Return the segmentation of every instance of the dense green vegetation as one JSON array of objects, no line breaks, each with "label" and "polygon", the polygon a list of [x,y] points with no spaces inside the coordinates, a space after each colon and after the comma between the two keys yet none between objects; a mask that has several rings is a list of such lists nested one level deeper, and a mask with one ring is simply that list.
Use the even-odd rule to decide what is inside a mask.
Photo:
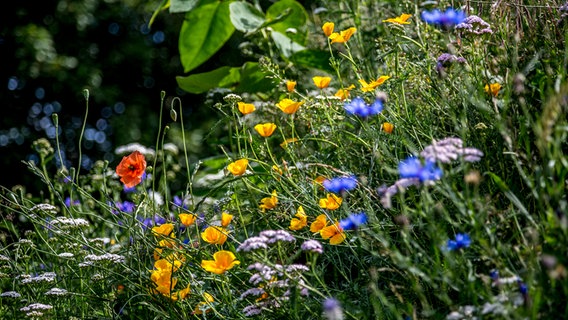
[{"label": "dense green vegetation", "polygon": [[[170,61],[159,70],[141,64],[142,75],[171,82],[151,85],[153,93],[116,111],[116,104],[145,87],[135,80],[113,87],[93,86],[90,63],[62,55],[39,73],[47,82],[56,75],[79,87],[64,97],[82,108],[46,110],[42,101],[43,134],[29,135],[35,161],[18,159],[41,185],[37,190],[24,183],[1,188],[0,313],[1,318],[108,319],[262,318],[269,319],[545,319],[567,317],[567,263],[568,100],[566,40],[568,5],[555,1],[496,2],[472,1],[327,1],[323,2],[273,1],[166,1],[151,4],[121,3],[124,15],[132,19],[130,8],[146,14],[142,30],[166,30],[179,39],[175,52],[159,47],[140,53],[121,48],[122,60],[97,61],[98,73],[128,72],[118,67],[135,56],[148,63]],[[92,112],[102,105],[113,106],[107,120],[114,128],[106,150],[94,148],[92,138],[104,130],[91,123]],[[37,93],[18,89],[20,79],[9,78],[6,103],[41,100]],[[21,24],[30,46],[56,35],[58,28],[37,32],[35,24]],[[96,12],[117,13],[116,2],[95,2]],[[59,14],[75,12],[72,5],[61,9]],[[24,68],[32,76],[34,63]]]}]

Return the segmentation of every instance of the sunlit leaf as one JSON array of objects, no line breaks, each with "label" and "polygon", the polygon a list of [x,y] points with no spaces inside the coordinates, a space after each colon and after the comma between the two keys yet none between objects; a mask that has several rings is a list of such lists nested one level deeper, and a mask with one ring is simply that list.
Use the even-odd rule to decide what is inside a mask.
[{"label": "sunlit leaf", "polygon": [[[281,33],[292,39],[295,42],[304,46],[306,42],[307,31],[305,25],[308,18],[308,15],[303,6],[298,2],[294,0],[280,0],[268,8],[266,14],[267,25],[269,25],[272,29]],[[280,20],[275,23],[269,23],[270,21],[276,19]],[[295,30],[295,33],[290,33],[290,29]],[[285,16],[282,18],[283,13]]]},{"label": "sunlit leaf", "polygon": [[170,13],[175,13],[186,12],[190,11],[195,8],[199,1],[200,0],[171,0]]},{"label": "sunlit leaf", "polygon": [[238,83],[240,79],[240,68],[239,68],[225,66],[208,72],[190,75],[186,77],[178,76],[176,79],[179,87],[188,92],[197,94],[206,92],[211,89],[218,87],[229,87]]},{"label": "sunlit leaf", "polygon": [[244,32],[248,32],[253,31],[259,28],[265,21],[263,13],[258,10],[252,5],[246,2],[237,1],[230,4],[230,15],[231,21],[237,30]]},{"label": "sunlit leaf", "polygon": [[296,52],[301,51],[306,49],[305,47],[293,41],[293,40],[281,33],[276,31],[271,32],[271,36],[277,46],[285,57],[288,58]]},{"label": "sunlit leaf", "polygon": [[230,20],[230,2],[214,2],[203,4],[195,8],[187,13],[180,32],[179,45],[180,58],[185,72],[189,72],[203,63],[216,53],[231,36],[235,29]]}]

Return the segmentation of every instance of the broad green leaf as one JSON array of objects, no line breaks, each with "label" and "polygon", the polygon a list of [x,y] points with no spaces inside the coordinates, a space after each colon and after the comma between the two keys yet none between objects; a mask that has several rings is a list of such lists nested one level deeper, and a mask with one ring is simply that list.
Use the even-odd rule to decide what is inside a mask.
[{"label": "broad green leaf", "polygon": [[179,49],[181,62],[185,72],[189,72],[203,63],[216,53],[231,36],[235,29],[230,20],[230,1],[214,2],[203,4],[186,13],[185,19],[182,25],[179,41]]},{"label": "broad green leaf", "polygon": [[176,79],[179,86],[181,88],[185,91],[196,94],[207,92],[209,90],[218,87],[228,87],[234,85],[239,82],[240,76],[239,68],[225,66],[208,72],[190,75],[186,77],[177,76]]},{"label": "broad green leaf", "polygon": [[[308,15],[303,6],[298,2],[294,0],[280,0],[268,8],[266,14],[266,20],[269,21],[278,19],[279,21],[273,24],[268,23],[272,29],[286,35],[293,40],[301,45],[305,45],[307,35],[307,31],[305,25],[308,18]],[[296,30],[295,34],[286,31],[291,28]],[[284,18],[281,17],[285,14]]]},{"label": "broad green leaf", "polygon": [[248,62],[243,65],[241,72],[241,77],[239,85],[235,89],[236,92],[248,92],[252,93],[261,92],[265,92],[269,91],[275,87],[275,85],[271,79],[267,78],[267,73],[263,72],[258,63]]},{"label": "broad green leaf", "polygon": [[199,0],[170,0],[171,2],[170,9],[170,13],[174,13],[187,12],[193,10],[196,6],[198,4]]},{"label": "broad green leaf", "polygon": [[276,31],[271,32],[271,36],[277,46],[285,57],[288,58],[296,52],[301,51],[306,49],[305,47],[295,42],[283,34]]},{"label": "broad green leaf", "polygon": [[290,59],[293,63],[299,66],[313,68],[321,70],[331,74],[335,74],[335,70],[331,67],[330,62],[331,55],[329,51],[307,49],[307,50],[298,51],[291,56]]},{"label": "broad green leaf", "polygon": [[258,29],[265,21],[263,13],[258,10],[252,5],[246,2],[238,1],[230,3],[230,17],[231,21],[236,29],[242,32],[246,33]]}]

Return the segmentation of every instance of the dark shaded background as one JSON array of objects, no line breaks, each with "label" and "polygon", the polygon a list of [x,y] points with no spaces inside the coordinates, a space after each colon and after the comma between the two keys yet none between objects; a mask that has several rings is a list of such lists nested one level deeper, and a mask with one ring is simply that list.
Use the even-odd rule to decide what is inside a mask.
[{"label": "dark shaded background", "polygon": [[153,11],[161,2],[84,0],[80,1],[52,0],[39,3],[27,1],[8,2],[0,14],[0,48],[2,64],[0,71],[0,163],[5,174],[0,175],[0,185],[10,187],[16,184],[23,184],[30,190],[42,187],[20,161],[38,158],[31,146],[33,141],[41,137],[49,138],[54,144],[55,128],[52,119],[53,112],[59,115],[60,134],[59,138],[67,167],[78,167],[78,141],[86,107],[82,89],[89,89],[90,93],[87,127],[83,140],[82,169],[89,169],[96,160],[103,159],[116,163],[115,146],[135,142],[148,146],[154,146],[159,122],[160,93],[163,89],[169,97],[178,96],[187,101],[184,105],[186,128],[191,129],[192,123],[204,123],[198,117],[207,117],[207,111],[197,112],[204,97],[186,94],[176,86],[175,76],[183,74],[177,47],[179,32],[184,14],[170,14],[167,10],[161,13],[149,29],[148,22]]}]

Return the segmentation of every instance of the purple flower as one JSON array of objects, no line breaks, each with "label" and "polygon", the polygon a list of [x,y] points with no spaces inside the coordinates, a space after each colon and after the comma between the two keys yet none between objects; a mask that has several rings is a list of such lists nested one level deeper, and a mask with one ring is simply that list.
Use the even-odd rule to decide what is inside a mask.
[{"label": "purple flower", "polygon": [[350,214],[347,218],[340,220],[339,224],[340,226],[343,230],[354,230],[356,229],[367,222],[367,215],[363,212],[356,214]]},{"label": "purple flower", "polygon": [[435,163],[428,158],[423,166],[419,159],[412,156],[404,160],[398,164],[399,171],[401,178],[418,178],[422,182],[433,180],[439,180],[443,174],[441,169],[437,167]]},{"label": "purple flower", "polygon": [[357,187],[357,179],[353,176],[349,177],[339,177],[331,179],[324,180],[323,185],[326,190],[334,193],[339,194],[345,191],[349,191]]},{"label": "purple flower", "polygon": [[311,240],[306,240],[306,241],[302,243],[301,248],[304,251],[306,251],[321,254],[323,253],[323,247],[319,241],[310,239]]},{"label": "purple flower", "polygon": [[442,12],[438,9],[430,11],[422,11],[421,17],[426,23],[431,24],[442,27],[448,29],[462,22],[466,19],[466,14],[462,11],[451,8],[447,8],[446,12]]},{"label": "purple flower", "polygon": [[489,33],[487,34],[492,34],[493,32],[489,24],[479,17],[475,15],[470,15],[472,16],[467,17],[464,21],[456,25],[455,29],[458,30],[467,32],[473,34],[479,35]]},{"label": "purple flower", "polygon": [[338,300],[334,298],[326,298],[322,304],[325,318],[329,320],[338,320],[343,319],[343,312],[340,304]]},{"label": "purple flower", "polygon": [[460,233],[456,234],[455,240],[448,240],[447,243],[447,250],[450,251],[457,250],[468,247],[470,246],[471,242],[470,236],[467,234],[463,234]]},{"label": "purple flower", "polygon": [[80,205],[80,201],[78,200],[71,201],[71,198],[69,197],[67,197],[64,202],[65,202],[65,206],[68,207],[74,206],[76,205]]},{"label": "purple flower", "polygon": [[366,104],[364,100],[360,97],[356,97],[351,101],[344,104],[344,108],[348,114],[352,115],[356,115],[362,117],[366,117],[376,115],[382,112],[383,108],[382,100],[377,99],[370,105]]},{"label": "purple flower", "polygon": [[116,215],[117,214],[121,211],[126,213],[130,213],[134,212],[135,206],[135,204],[129,201],[125,201],[123,202],[118,202],[117,201],[116,206],[119,211],[115,210],[112,210],[112,213]]}]

